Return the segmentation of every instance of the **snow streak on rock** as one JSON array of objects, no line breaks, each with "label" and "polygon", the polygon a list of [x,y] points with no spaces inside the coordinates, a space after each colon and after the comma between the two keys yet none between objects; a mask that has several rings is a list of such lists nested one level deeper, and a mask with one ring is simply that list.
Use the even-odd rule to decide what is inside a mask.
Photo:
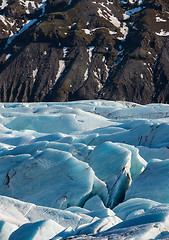
[{"label": "snow streak on rock", "polygon": [[7,6],[8,6],[7,0],[2,0],[2,3],[0,7],[0,10],[2,10]]},{"label": "snow streak on rock", "polygon": [[[169,97],[167,90],[169,85],[167,64],[168,60],[168,6],[165,0],[148,1],[142,0],[122,0],[116,1],[110,0],[88,1],[78,0],[80,1],[63,0],[59,1],[25,0],[12,1],[0,0],[0,24],[1,28],[0,37],[0,99],[2,102],[11,101],[27,102],[28,101],[67,101],[81,99],[105,99],[135,101],[139,103],[160,102],[168,102]],[[156,70],[152,71],[157,56],[161,55]],[[36,68],[38,68],[38,74],[34,77]],[[101,60],[105,57],[106,61]],[[38,85],[33,83],[41,83]],[[100,74],[98,69],[101,69]]]}]

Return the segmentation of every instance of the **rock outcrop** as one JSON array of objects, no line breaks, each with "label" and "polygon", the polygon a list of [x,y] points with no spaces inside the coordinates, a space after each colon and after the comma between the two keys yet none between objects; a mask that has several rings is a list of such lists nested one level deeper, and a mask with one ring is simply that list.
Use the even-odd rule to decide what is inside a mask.
[{"label": "rock outcrop", "polygon": [[119,0],[99,0],[95,1],[83,0],[41,0],[25,1],[19,0],[15,1],[9,0],[8,1],[0,0],[0,101],[20,102],[45,101],[66,101],[84,99],[99,99],[122,100],[131,101],[144,104],[151,102],[163,102],[165,103],[169,101],[169,70],[168,66],[169,60],[169,6],[166,0],[127,0],[123,1]]}]

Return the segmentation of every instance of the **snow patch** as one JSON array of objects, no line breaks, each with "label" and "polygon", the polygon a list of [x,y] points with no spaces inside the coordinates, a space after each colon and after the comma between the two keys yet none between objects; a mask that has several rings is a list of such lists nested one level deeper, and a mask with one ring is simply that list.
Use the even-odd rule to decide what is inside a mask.
[{"label": "snow patch", "polygon": [[92,46],[88,47],[87,51],[89,55],[89,62],[91,62],[92,61],[93,51],[95,48],[95,46]]},{"label": "snow patch", "polygon": [[7,54],[5,60],[7,61],[12,55],[11,54]]},{"label": "snow patch", "polygon": [[165,31],[166,30],[161,29],[160,33],[155,32],[156,35],[160,36],[165,37],[169,36],[169,32]]},{"label": "snow patch", "polygon": [[33,82],[35,82],[37,73],[38,73],[38,69],[37,67],[35,70],[34,69],[32,74],[33,76]]},{"label": "snow patch", "polygon": [[91,35],[91,33],[89,29],[83,29],[87,35]]},{"label": "snow patch", "polygon": [[6,0],[2,0],[2,3],[0,7],[0,10],[3,10],[7,5],[8,7],[8,1]]},{"label": "snow patch", "polygon": [[61,76],[64,71],[65,67],[65,61],[63,60],[59,60],[59,66],[58,71],[55,78],[55,83],[54,83],[55,85],[57,81]]},{"label": "snow patch", "polygon": [[36,9],[37,8],[35,4],[35,2],[27,0],[26,1],[20,0],[21,5],[25,7],[23,8],[26,8],[26,13],[29,14],[30,14],[29,7],[34,8],[32,9]]},{"label": "snow patch", "polygon": [[168,21],[160,18],[161,17],[156,17],[156,22],[165,22]]},{"label": "snow patch", "polygon": [[117,17],[114,16],[114,15],[107,12],[101,10],[101,8],[98,8],[98,11],[97,11],[100,17],[104,18],[109,21],[111,22],[109,23],[111,23],[118,28],[120,28],[121,23],[120,22],[117,18]]},{"label": "snow patch", "polygon": [[99,79],[101,79],[101,69],[97,69],[97,71],[93,71],[95,77]]},{"label": "snow patch", "polygon": [[64,47],[63,50],[63,58],[65,58],[66,57],[68,52],[68,48],[66,47]]},{"label": "snow patch", "polygon": [[88,75],[89,69],[87,68],[84,74],[84,80],[85,82],[88,78]]},{"label": "snow patch", "polygon": [[5,24],[3,25],[7,25],[6,19],[5,16],[1,15],[0,16],[0,20]]}]

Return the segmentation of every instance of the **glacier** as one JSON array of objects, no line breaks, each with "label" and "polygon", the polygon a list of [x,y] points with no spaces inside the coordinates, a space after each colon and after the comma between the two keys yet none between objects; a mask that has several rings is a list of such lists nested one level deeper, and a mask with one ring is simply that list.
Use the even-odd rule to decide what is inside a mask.
[{"label": "glacier", "polygon": [[101,239],[132,239],[136,240],[155,239],[169,239],[169,195],[168,191],[169,165],[169,104],[152,104],[142,105],[130,102],[97,100],[84,100],[74,102],[14,103],[0,103],[0,212],[0,240],[26,240]]}]

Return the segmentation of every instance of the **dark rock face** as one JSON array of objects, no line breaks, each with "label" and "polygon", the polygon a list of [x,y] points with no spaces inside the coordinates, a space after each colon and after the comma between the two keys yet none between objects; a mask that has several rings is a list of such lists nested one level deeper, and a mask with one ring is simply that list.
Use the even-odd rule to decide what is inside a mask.
[{"label": "dark rock face", "polygon": [[169,102],[169,5],[167,0],[158,0],[154,1],[146,0],[127,0],[123,1],[117,0],[50,0],[44,1],[40,0],[28,1],[19,0],[15,1],[10,0],[6,1],[0,1],[0,101],[65,101],[85,99],[95,99],[100,98],[104,99],[132,101],[143,104],[153,102]]}]

